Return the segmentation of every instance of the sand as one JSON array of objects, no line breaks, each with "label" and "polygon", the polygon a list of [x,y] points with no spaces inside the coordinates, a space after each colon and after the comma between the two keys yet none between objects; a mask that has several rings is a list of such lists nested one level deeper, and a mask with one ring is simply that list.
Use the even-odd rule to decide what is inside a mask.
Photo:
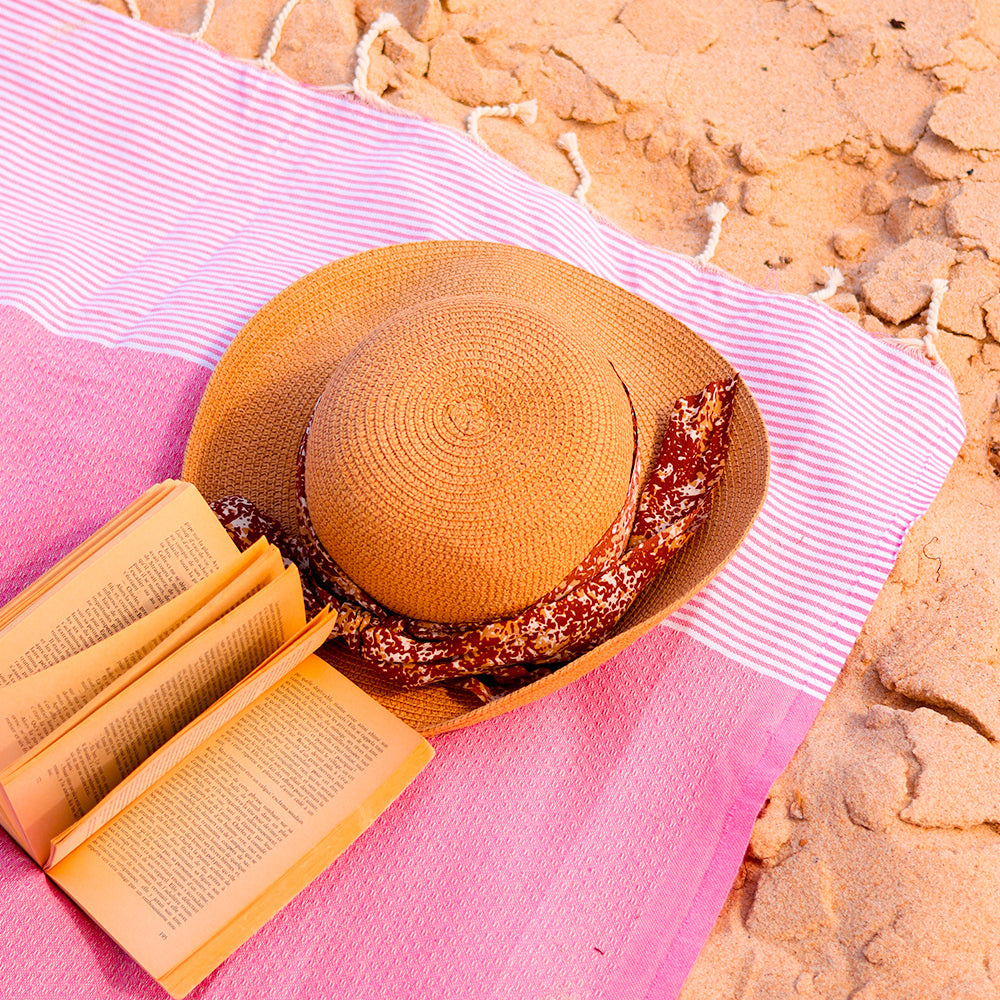
[{"label": "sand", "polygon": [[[995,403],[1000,367],[1000,6],[989,0],[444,0],[303,0],[289,16],[273,58],[280,70],[307,83],[333,87],[352,79],[356,40],[380,9],[394,11],[404,26],[379,40],[373,50],[368,84],[390,102],[461,129],[471,105],[538,99],[537,121],[483,118],[478,129],[485,143],[544,183],[571,193],[580,181],[557,137],[572,130],[591,179],[588,202],[625,230],[674,252],[698,254],[709,233],[706,206],[722,200],[729,208],[713,263],[754,285],[804,294],[824,284],[827,266],[840,268],[846,283],[828,302],[874,336],[921,337],[933,279],[948,278],[935,345],[957,384],[970,434],[936,504],[915,526],[844,670],[798,754],[774,786],[727,904],[683,991],[683,1000],[818,998],[988,998],[1000,994],[1000,677],[997,659],[998,534],[992,530],[1000,467],[1000,425]],[[204,40],[228,54],[249,58],[262,54],[280,0],[218,0]],[[145,21],[190,33],[202,21],[202,0],[135,0]]]}]

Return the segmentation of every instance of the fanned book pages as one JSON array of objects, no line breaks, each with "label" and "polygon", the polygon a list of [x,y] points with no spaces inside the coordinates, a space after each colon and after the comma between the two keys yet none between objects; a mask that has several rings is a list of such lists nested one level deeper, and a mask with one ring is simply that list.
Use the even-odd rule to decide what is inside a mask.
[{"label": "fanned book pages", "polygon": [[184,996],[357,838],[432,758],[432,749],[421,737],[313,653],[330,634],[336,618],[327,608],[307,622],[297,571],[264,539],[240,553],[195,487],[170,480],[152,488],[0,611],[0,823],[49,876],[173,996]]}]

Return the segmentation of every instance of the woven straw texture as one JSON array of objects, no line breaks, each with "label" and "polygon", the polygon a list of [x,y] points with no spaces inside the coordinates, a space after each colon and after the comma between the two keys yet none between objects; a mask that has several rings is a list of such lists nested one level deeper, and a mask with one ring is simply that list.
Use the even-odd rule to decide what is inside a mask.
[{"label": "woven straw texture", "polygon": [[628,398],[614,371],[581,331],[568,330],[553,314],[500,299],[477,296],[440,299],[407,310],[376,329],[343,359],[324,389],[310,433],[307,467],[307,493],[313,524],[327,551],[355,582],[391,610],[412,618],[442,622],[470,622],[511,616],[541,598],[584,558],[622,508],[633,463],[633,428]]},{"label": "woven straw texture", "polygon": [[[700,337],[656,307],[595,276],[540,253],[497,244],[450,242],[417,243],[378,249],[335,262],[299,280],[260,310],[228,348],[209,382],[189,440],[183,472],[211,500],[230,493],[245,496],[294,531],[296,451],[309,414],[341,363],[374,333],[396,331],[405,315],[439,316],[462,295],[510,302],[508,318],[543,309],[557,327],[593,349],[593,365],[606,358],[628,389],[636,414],[645,482],[675,399],[733,373],[733,368]],[[729,459],[707,523],[653,584],[644,591],[607,640],[545,678],[477,709],[470,697],[438,686],[404,692],[333,643],[323,651],[330,661],[411,725],[427,733],[441,732],[494,716],[558,689],[613,656],[705,585],[732,555],[749,528],[766,495],[769,457],[766,430],[752,397],[742,386],[733,413]],[[343,521],[323,508],[321,527],[337,540],[349,533],[350,496]],[[595,541],[619,509],[628,469],[595,525]],[[394,575],[400,591],[407,587],[401,568],[384,562],[380,570]],[[532,578],[529,585],[544,592],[540,578]],[[489,553],[501,563],[510,553]],[[421,336],[410,327],[403,340]],[[333,420],[323,400],[323,418]]]}]

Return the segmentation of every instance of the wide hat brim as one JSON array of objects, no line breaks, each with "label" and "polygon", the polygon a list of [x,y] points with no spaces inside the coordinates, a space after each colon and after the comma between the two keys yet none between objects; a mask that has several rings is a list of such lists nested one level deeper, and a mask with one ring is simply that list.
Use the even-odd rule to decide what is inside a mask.
[{"label": "wide hat brim", "polygon": [[[494,295],[528,303],[545,303],[570,326],[588,330],[604,351],[628,390],[636,412],[646,481],[675,399],[702,389],[709,381],[734,375],[734,369],[702,338],[660,309],[601,278],[544,254],[501,244],[448,241],[394,245],[338,260],[303,277],[266,304],[231,343],[208,382],[187,446],[182,474],[211,501],[226,495],[243,495],[289,530],[296,531],[295,494],[296,453],[308,416],[339,361],[365,336],[400,311],[443,296]],[[653,583],[645,589],[605,641],[541,679],[481,706],[471,696],[440,684],[403,691],[337,642],[327,643],[320,655],[410,725],[428,735],[479,722],[540,698],[593,670],[668,616],[714,577],[739,547],[764,501],[769,473],[769,447],[764,422],[750,392],[741,381],[734,408],[726,469],[715,495],[709,519]]]}]

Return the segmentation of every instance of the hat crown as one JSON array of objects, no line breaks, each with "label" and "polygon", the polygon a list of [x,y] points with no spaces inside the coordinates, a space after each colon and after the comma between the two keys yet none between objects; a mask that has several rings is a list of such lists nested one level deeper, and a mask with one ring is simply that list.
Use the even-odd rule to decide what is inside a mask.
[{"label": "hat crown", "polygon": [[584,558],[619,513],[625,499],[633,457],[632,411],[625,389],[605,355],[584,331],[569,328],[547,305],[485,295],[459,295],[431,299],[393,315],[367,335],[337,364],[317,404],[306,457],[306,498],[317,537],[348,576],[391,611],[417,619],[449,623],[490,620],[513,615],[546,594]]}]

